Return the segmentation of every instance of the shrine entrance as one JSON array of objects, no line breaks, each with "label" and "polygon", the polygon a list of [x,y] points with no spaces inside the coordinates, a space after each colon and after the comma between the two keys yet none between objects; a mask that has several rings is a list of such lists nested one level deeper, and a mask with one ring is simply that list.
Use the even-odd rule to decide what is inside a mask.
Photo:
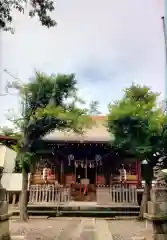
[{"label": "shrine entrance", "polygon": [[76,183],[82,184],[85,179],[89,180],[88,181],[87,185],[88,184],[92,184],[96,185],[97,166],[93,161],[90,161],[86,160],[84,161],[75,161],[75,175]]},{"label": "shrine entrance", "polygon": [[87,171],[87,178],[89,179],[89,183],[92,184],[96,185],[96,177],[97,173],[96,172],[96,168],[88,168]]},{"label": "shrine entrance", "polygon": [[96,185],[97,171],[102,164],[102,157],[99,155],[91,156],[90,154],[86,156],[81,155],[81,156],[78,154],[77,158],[79,159],[80,158],[80,160],[76,160],[73,155],[69,155],[68,158],[68,165],[71,166],[72,164],[74,172],[75,180],[74,184],[71,185],[71,195],[73,200],[76,201],[96,201]]},{"label": "shrine entrance", "polygon": [[84,179],[85,179],[85,168],[84,168],[80,166],[79,165],[76,169],[76,183],[81,184],[81,180]]},{"label": "shrine entrance", "polygon": [[88,179],[90,185],[91,184],[96,184],[96,168],[93,167],[91,168],[87,166],[86,167],[86,163],[84,167],[80,166],[79,165],[76,169],[76,183],[81,184],[83,179]]}]

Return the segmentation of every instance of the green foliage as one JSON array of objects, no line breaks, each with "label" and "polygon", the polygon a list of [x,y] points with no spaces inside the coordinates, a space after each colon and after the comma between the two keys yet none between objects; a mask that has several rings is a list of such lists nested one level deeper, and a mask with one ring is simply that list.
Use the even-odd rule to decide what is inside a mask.
[{"label": "green foliage", "polygon": [[[163,122],[161,126],[162,130],[161,131],[161,136],[160,141],[161,151],[163,156],[167,156],[167,117],[166,114],[163,120]],[[167,163],[165,165],[167,168]]]},{"label": "green foliage", "polygon": [[12,118],[11,120],[17,127],[20,126],[20,131],[23,135],[20,151],[28,154],[28,157],[21,157],[25,162],[26,169],[31,157],[30,155],[33,143],[37,140],[55,129],[64,130],[72,130],[78,133],[82,134],[84,129],[92,126],[93,122],[89,116],[89,110],[85,108],[81,108],[77,107],[78,102],[81,103],[77,96],[76,80],[74,74],[65,75],[61,74],[49,76],[43,73],[36,72],[34,77],[30,79],[29,83],[24,84],[15,82],[9,86],[18,90],[21,104],[21,115],[17,118]]},{"label": "green foliage", "polygon": [[158,94],[151,91],[148,87],[131,84],[133,85],[129,88],[125,89],[125,92],[123,98],[115,103],[109,105],[108,125],[108,129],[115,137],[114,144],[118,147],[142,160],[146,158],[153,167],[156,163],[157,159],[156,152],[162,153],[162,137],[163,125],[165,117],[161,109],[157,107],[157,100]]},{"label": "green foliage", "polygon": [[2,134],[4,136],[13,137],[13,138],[15,141],[15,143],[10,144],[10,146],[14,151],[19,152],[19,151],[21,148],[22,140],[23,136],[22,132],[18,131],[17,132],[14,128],[10,128],[6,126],[4,126],[0,128],[0,134]]},{"label": "green foliage", "polygon": [[50,0],[0,0],[0,28],[4,30],[9,30],[13,31],[12,22],[13,21],[12,14],[12,10],[14,9],[23,14],[24,14],[27,6],[28,4],[29,10],[29,16],[32,17],[36,17],[36,15],[39,19],[39,20],[43,26],[52,27],[56,25],[56,23],[48,14],[48,12],[52,12],[55,8],[54,3],[54,1]]},{"label": "green foliage", "polygon": [[100,114],[101,112],[99,110],[99,102],[97,101],[92,101],[90,104],[89,109],[90,107],[90,115],[95,115],[93,116],[97,115],[96,116]]},{"label": "green foliage", "polygon": [[14,136],[14,129],[12,128],[6,127],[8,126],[4,126],[0,128],[0,134],[4,135],[5,136]]},{"label": "green foliage", "polygon": [[21,173],[22,169],[21,163],[19,159],[16,159],[15,164],[14,174],[15,173]]},{"label": "green foliage", "polygon": [[20,169],[24,168],[28,173],[30,171],[30,167],[34,158],[33,159],[34,153],[30,152],[26,151],[28,152],[19,152],[18,156],[17,157],[17,163]]}]

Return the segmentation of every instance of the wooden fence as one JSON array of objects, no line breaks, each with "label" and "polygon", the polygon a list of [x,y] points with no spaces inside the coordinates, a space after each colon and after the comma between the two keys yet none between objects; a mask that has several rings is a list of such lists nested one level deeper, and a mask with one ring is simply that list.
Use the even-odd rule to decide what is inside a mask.
[{"label": "wooden fence", "polygon": [[29,189],[29,204],[37,204],[46,203],[50,204],[66,203],[70,201],[70,196],[71,196],[69,187],[61,187],[53,185],[31,185]]},{"label": "wooden fence", "polygon": [[116,185],[110,187],[110,191],[111,201],[115,203],[129,203],[136,204],[137,202],[137,189],[135,187],[131,187]]},{"label": "wooden fence", "polygon": [[[54,185],[31,185],[29,191],[29,204],[35,204],[46,203],[51,204],[62,203],[66,203],[70,201],[71,199],[71,189],[68,187],[58,187]],[[131,187],[124,185],[125,186],[119,185],[112,185],[114,186],[104,187],[97,187],[96,194],[97,192],[97,202],[100,204],[106,204],[104,203],[111,204],[122,204],[137,205],[137,190],[135,187]]]},{"label": "wooden fence", "polygon": [[119,204],[137,205],[137,190],[135,187],[131,187],[127,185],[121,186],[123,185],[112,185],[114,186],[102,187],[98,187],[97,190],[97,202],[100,204]]},{"label": "wooden fence", "polygon": [[[96,189],[96,197],[97,203],[101,205],[105,204],[110,205],[129,205],[127,206],[134,205],[138,205],[137,196],[137,188],[132,187],[124,185],[125,186],[119,185],[112,185],[108,186],[98,187]],[[71,201],[72,199],[71,193],[71,189],[72,188],[63,186],[63,187],[52,185],[31,185],[29,188],[29,195],[28,204],[32,204],[31,205],[47,203],[48,205],[51,204],[56,204],[67,203]],[[7,192],[7,198],[8,202],[14,204],[12,205],[16,205],[19,201],[20,197],[20,192]]]}]

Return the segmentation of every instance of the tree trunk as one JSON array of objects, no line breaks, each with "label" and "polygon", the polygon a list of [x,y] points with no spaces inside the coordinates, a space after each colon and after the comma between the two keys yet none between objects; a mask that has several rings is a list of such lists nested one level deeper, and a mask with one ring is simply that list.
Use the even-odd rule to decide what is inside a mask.
[{"label": "tree trunk", "polygon": [[147,203],[150,199],[150,198],[151,182],[147,182],[146,180],[144,190],[142,197],[142,200],[140,208],[139,220],[140,219],[142,220],[144,216],[144,214],[147,210]]},{"label": "tree trunk", "polygon": [[24,139],[23,146],[20,152],[20,153],[22,156],[22,190],[21,194],[20,209],[20,220],[23,221],[27,221],[28,219],[27,207],[28,201],[28,173],[31,167],[29,166],[30,162],[27,164],[25,164],[25,160],[24,158],[27,152],[28,154],[29,150],[29,146],[31,145],[31,142],[25,135]]},{"label": "tree trunk", "polygon": [[32,184],[32,180],[33,180],[34,173],[36,173],[36,159],[33,159],[33,161],[30,167],[30,171],[29,184],[30,186]]},{"label": "tree trunk", "polygon": [[28,184],[28,174],[27,170],[23,167],[22,168],[22,190],[21,194],[20,209],[20,220],[23,221],[27,221],[28,219],[27,209],[28,197],[28,190],[27,192]]}]

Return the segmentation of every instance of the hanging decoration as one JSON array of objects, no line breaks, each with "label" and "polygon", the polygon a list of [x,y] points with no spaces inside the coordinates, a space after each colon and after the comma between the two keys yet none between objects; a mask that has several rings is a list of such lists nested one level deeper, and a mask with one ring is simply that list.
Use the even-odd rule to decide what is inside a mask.
[{"label": "hanging decoration", "polygon": [[97,165],[101,165],[100,166],[102,165],[102,159],[101,155],[96,155],[95,158]]},{"label": "hanging decoration", "polygon": [[44,168],[43,169],[43,179],[46,184],[47,181],[48,173],[48,169],[46,167]]},{"label": "hanging decoration", "polygon": [[126,169],[125,170],[123,163],[120,169],[119,168],[120,176],[120,182],[124,183],[125,182],[127,178],[127,174]]},{"label": "hanging decoration", "polygon": [[[90,168],[94,168],[100,165],[101,167],[102,163],[102,157],[100,155],[96,155],[95,158],[95,160],[76,160],[75,159],[74,164],[77,169],[78,167],[85,168],[89,167]],[[69,164],[71,164],[71,161],[74,160],[74,157],[71,157],[74,155],[69,155],[68,160],[69,158]]]},{"label": "hanging decoration", "polygon": [[68,154],[68,165],[71,166],[71,161],[74,161],[74,155],[70,154],[69,156]]},{"label": "hanging decoration", "polygon": [[82,169],[84,166],[84,162],[82,160],[81,165]]},{"label": "hanging decoration", "polygon": [[76,162],[75,160],[75,167],[78,168],[78,164],[79,165],[77,160]]},{"label": "hanging decoration", "polygon": [[50,170],[52,169],[48,168],[48,166],[46,162],[43,169],[43,179],[46,185],[48,177],[50,173]]}]

